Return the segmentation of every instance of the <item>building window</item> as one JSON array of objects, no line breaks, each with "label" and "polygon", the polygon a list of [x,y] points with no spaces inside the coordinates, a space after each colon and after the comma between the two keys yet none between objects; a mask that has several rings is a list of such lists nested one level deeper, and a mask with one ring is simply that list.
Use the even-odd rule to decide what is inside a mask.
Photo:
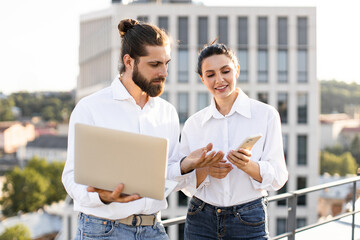
[{"label": "building window", "polygon": [[197,28],[198,35],[198,46],[199,50],[203,48],[203,46],[207,44],[208,42],[208,17],[198,17],[198,30]]},{"label": "building window", "polygon": [[285,17],[279,17],[278,20],[277,25],[278,35],[277,33],[278,39],[278,47],[280,48],[285,47],[283,48],[287,48],[288,42],[288,25],[287,18]]},{"label": "building window", "polygon": [[189,114],[189,100],[188,93],[186,92],[178,92],[178,96],[177,100],[178,104],[177,103],[178,108],[178,112],[180,123],[184,123],[187,119]]},{"label": "building window", "polygon": [[167,33],[169,29],[168,26],[168,17],[164,16],[160,16],[159,18],[158,16],[158,24],[159,28],[164,29]]},{"label": "building window", "polygon": [[268,42],[268,33],[267,18],[265,17],[259,17],[258,20],[258,45],[259,47],[263,47],[267,48]]},{"label": "building window", "polygon": [[307,112],[308,98],[307,93],[298,93],[297,98],[297,119],[299,124],[306,124],[307,122]]},{"label": "building window", "polygon": [[298,46],[301,47],[306,47],[308,44],[308,37],[307,18],[305,17],[298,17],[297,22],[297,38]]},{"label": "building window", "polygon": [[288,103],[288,94],[286,93],[278,93],[278,97],[277,104],[278,111],[280,115],[281,121],[281,123],[287,123],[288,121],[288,111],[287,107]]},{"label": "building window", "polygon": [[307,18],[305,17],[299,17],[297,20],[297,42],[298,46],[297,59],[297,78],[298,82],[307,82],[308,80],[308,54],[307,50],[308,46],[308,35]]},{"label": "building window", "polygon": [[[287,191],[287,182],[281,189],[277,191],[277,195],[278,194],[286,193]],[[285,199],[277,201],[277,205],[280,206],[286,206],[287,202],[287,201],[288,200]]]},{"label": "building window", "polygon": [[188,17],[179,17],[178,20],[178,37],[179,41],[178,58],[178,82],[188,82],[188,75],[189,69],[188,65],[189,61],[188,40]]},{"label": "building window", "polygon": [[178,239],[184,239],[184,229],[185,225],[183,222],[182,224],[178,224]]},{"label": "building window", "polygon": [[179,191],[178,194],[178,206],[187,206],[188,204],[188,198],[183,192]]},{"label": "building window", "polygon": [[258,20],[257,30],[258,36],[258,82],[260,83],[264,83],[268,82],[268,33],[267,18],[265,17],[259,17]]},{"label": "building window", "polygon": [[[307,187],[307,181],[306,177],[298,177],[297,180],[297,189],[302,189]],[[306,206],[306,195],[302,195],[298,197],[298,200],[297,205],[300,206]]]},{"label": "building window", "polygon": [[238,57],[240,67],[240,71],[239,82],[248,82],[248,73],[249,69],[248,64],[248,21],[247,17],[238,17],[237,27],[238,29],[237,35],[238,51],[237,55]]},{"label": "building window", "polygon": [[299,49],[297,53],[297,81],[300,82],[304,83],[308,81],[308,62],[307,58],[308,58],[307,50],[303,49]]},{"label": "building window", "polygon": [[137,19],[139,22],[148,22],[148,16],[138,16]]},{"label": "building window", "polygon": [[268,93],[266,92],[259,92],[257,95],[257,99],[262,102],[267,104],[268,102]]},{"label": "building window", "polygon": [[288,144],[289,146],[288,139],[288,134],[284,134],[284,133],[282,134],[283,138],[283,144],[284,154],[285,160],[287,163]]},{"label": "building window", "polygon": [[260,83],[264,83],[268,82],[268,54],[267,50],[258,50],[258,82]]},{"label": "building window", "polygon": [[307,136],[305,135],[300,135],[298,136],[297,137],[297,164],[300,165],[307,165]]},{"label": "building window", "polygon": [[217,42],[219,43],[228,44],[228,18],[226,17],[218,17],[218,36],[219,38]]},{"label": "building window", "polygon": [[167,92],[163,92],[160,96],[161,98],[167,101],[169,101],[169,93]]},{"label": "building window", "polygon": [[248,82],[248,70],[249,72],[248,65],[248,50],[246,49],[239,49],[238,52],[238,59],[240,67],[240,71],[239,82]]},{"label": "building window", "polygon": [[296,220],[297,224],[296,228],[301,228],[307,226],[307,219],[305,218],[297,218]]},{"label": "building window", "polygon": [[178,20],[178,35],[179,45],[182,47],[188,47],[188,17],[179,17]]},{"label": "building window", "polygon": [[276,221],[276,235],[279,235],[287,232],[287,219],[285,218],[277,218]]},{"label": "building window", "polygon": [[183,82],[181,83],[188,82],[188,78],[189,68],[188,64],[189,62],[189,56],[188,49],[179,49],[178,52],[178,82]]},{"label": "building window", "polygon": [[206,92],[198,92],[197,95],[197,111],[198,111],[208,106],[209,104],[209,94]]},{"label": "building window", "polygon": [[277,63],[277,72],[278,82],[280,83],[284,83],[288,82],[288,51],[286,50],[278,50]]}]

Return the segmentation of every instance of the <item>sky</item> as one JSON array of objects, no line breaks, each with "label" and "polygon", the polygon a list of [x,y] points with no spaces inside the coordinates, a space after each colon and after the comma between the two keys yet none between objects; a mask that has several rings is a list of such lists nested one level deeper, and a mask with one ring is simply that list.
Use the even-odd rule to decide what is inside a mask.
[{"label": "sky", "polygon": [[[19,91],[69,91],[75,88],[78,74],[79,20],[81,14],[108,8],[112,0],[25,0],[7,1],[0,1],[0,92],[7,94]],[[210,6],[317,6],[317,80],[328,80],[335,79],[340,81],[360,83],[359,63],[360,49],[360,33],[359,29],[360,17],[358,0],[250,0],[194,0],[196,3],[200,1]]]}]

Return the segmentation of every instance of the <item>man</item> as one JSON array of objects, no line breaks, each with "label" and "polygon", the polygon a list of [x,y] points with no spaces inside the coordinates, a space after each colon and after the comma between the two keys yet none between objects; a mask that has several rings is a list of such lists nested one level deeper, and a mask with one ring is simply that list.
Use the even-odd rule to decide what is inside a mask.
[{"label": "man", "polygon": [[179,134],[179,121],[175,108],[169,103],[158,97],[162,92],[167,74],[167,69],[170,58],[170,48],[169,39],[165,32],[150,24],[142,23],[129,19],[120,21],[118,27],[122,41],[120,61],[120,76],[115,79],[110,86],[80,100],[70,117],[68,141],[68,154],[62,178],[63,183],[68,193],[74,200],[74,210],[80,211],[76,239],[144,239],[168,239],[164,229],[158,218],[160,211],[166,208],[167,204],[165,199],[161,201],[142,197],[135,194],[131,195],[122,194],[124,184],[119,184],[113,192],[74,183],[74,123],[80,123],[150,135],[169,139],[169,156],[168,177],[179,180],[186,181],[189,172],[196,168],[220,161],[223,155],[217,153],[205,154],[212,148],[211,144],[192,153],[181,161],[178,156],[177,149]]}]

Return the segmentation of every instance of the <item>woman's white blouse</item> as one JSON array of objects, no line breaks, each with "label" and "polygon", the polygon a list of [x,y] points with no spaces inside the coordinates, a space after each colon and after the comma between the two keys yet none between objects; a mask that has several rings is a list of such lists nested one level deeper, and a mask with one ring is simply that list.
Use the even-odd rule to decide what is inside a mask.
[{"label": "woman's white blouse", "polygon": [[252,149],[252,155],[251,160],[258,163],[260,167],[260,172],[262,179],[261,183],[255,180],[234,165],[233,168],[225,178],[221,179],[217,179],[209,176],[196,189],[196,175],[194,170],[189,176],[183,189],[184,193],[190,196],[194,195],[199,198],[208,203],[217,206],[232,206],[247,202],[267,195],[267,190],[278,190],[285,184],[288,178],[288,173],[284,156],[280,117],[276,109],[271,106],[250,98],[239,89],[239,93],[228,115],[224,116],[217,111],[214,100],[212,100],[211,105],[196,113],[187,120],[183,128],[181,136],[181,154],[185,156],[197,149],[205,146],[211,141],[214,150],[222,150],[225,154],[225,159],[228,152],[237,148],[246,137],[260,133],[263,135]]}]

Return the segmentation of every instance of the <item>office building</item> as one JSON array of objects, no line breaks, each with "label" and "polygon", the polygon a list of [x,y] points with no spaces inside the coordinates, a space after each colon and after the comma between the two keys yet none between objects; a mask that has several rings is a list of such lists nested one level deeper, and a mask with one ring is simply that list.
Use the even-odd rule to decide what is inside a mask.
[{"label": "office building", "polygon": [[[319,102],[318,83],[316,77],[316,9],[312,7],[211,7],[186,1],[143,1],[125,3],[125,1],[115,1],[109,9],[82,15],[80,21],[80,50],[79,59],[80,71],[77,88],[77,99],[108,86],[118,73],[118,61],[120,53],[120,39],[117,27],[120,20],[126,18],[133,18],[155,24],[166,30],[176,43],[172,45],[172,60],[169,65],[169,73],[163,97],[172,103],[178,110],[180,122],[184,123],[187,118],[210,103],[210,96],[196,73],[197,55],[202,46],[218,38],[217,42],[226,44],[237,53],[241,68],[237,85],[250,97],[267,103],[277,108],[281,116],[285,155],[289,172],[289,181],[279,193],[311,186],[318,184],[319,166],[318,162],[319,136]],[[311,194],[307,196],[300,196],[298,200],[297,216],[298,227],[317,221],[317,195]],[[272,236],[286,231],[287,206],[285,202],[270,203],[269,212],[270,232]],[[169,208],[162,213],[164,218],[178,217],[186,213],[187,200],[182,193],[172,193],[169,198]],[[170,239],[174,240],[182,238],[183,225],[175,225],[168,228]]]}]

